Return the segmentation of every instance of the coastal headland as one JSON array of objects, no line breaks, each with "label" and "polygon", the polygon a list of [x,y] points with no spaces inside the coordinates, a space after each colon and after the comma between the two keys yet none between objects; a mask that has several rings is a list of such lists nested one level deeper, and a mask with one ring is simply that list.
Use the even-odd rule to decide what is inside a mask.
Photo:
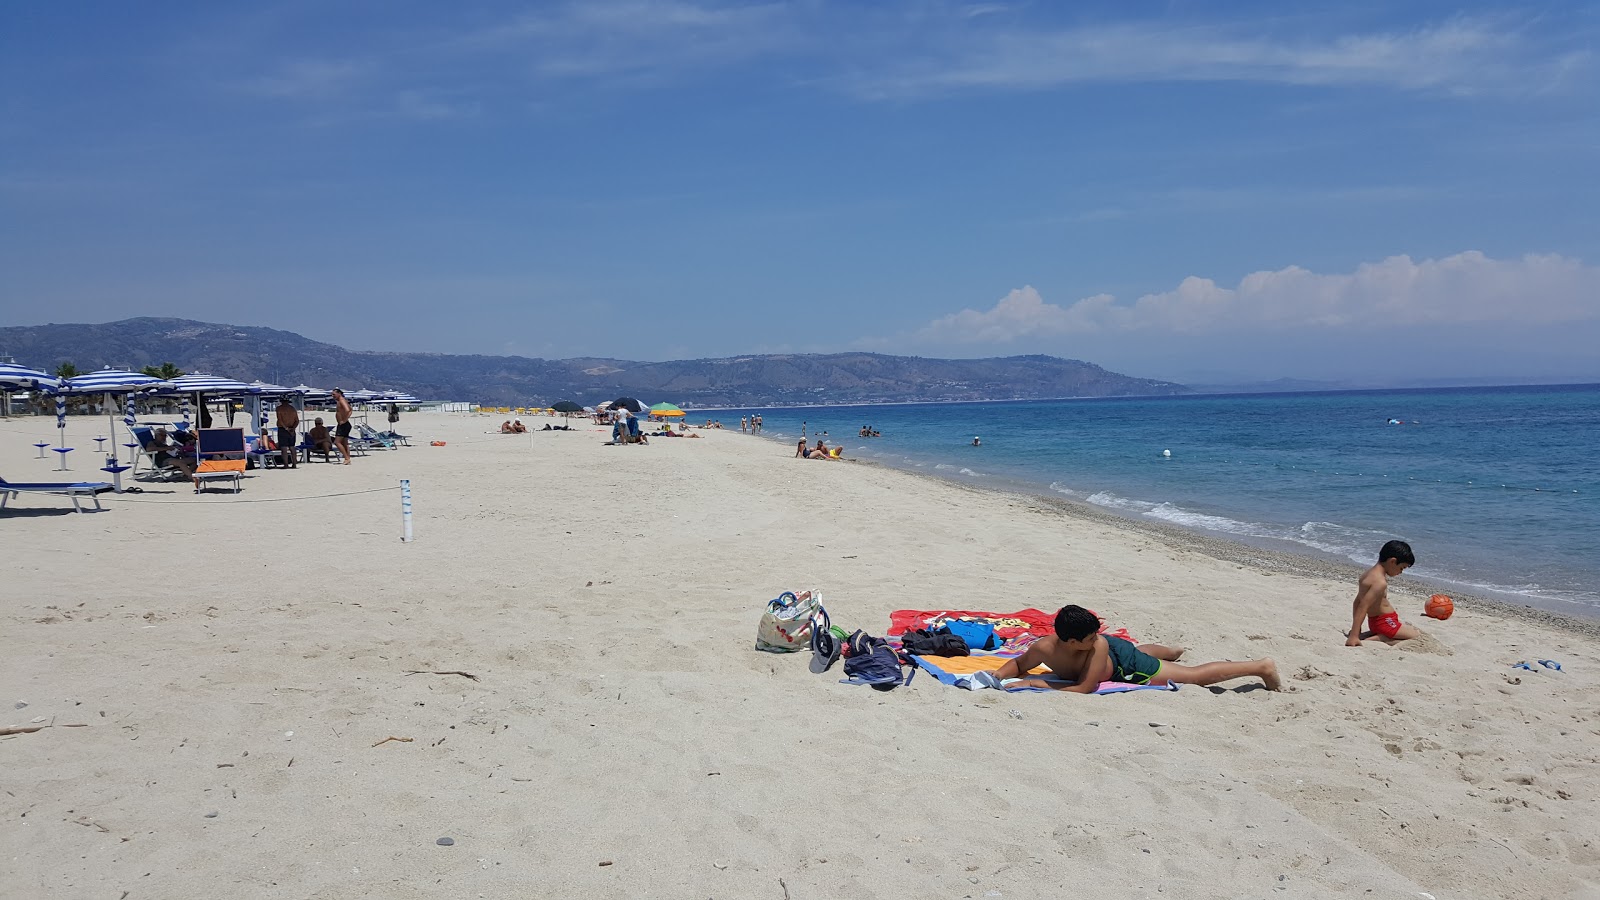
[{"label": "coastal headland", "polygon": [[[1342,646],[1354,584],[1344,571],[1026,496],[966,488],[882,466],[793,460],[784,445],[732,431],[611,448],[603,429],[492,435],[499,419],[435,413],[404,418],[413,446],[336,464],[250,474],[240,495],[142,481],[143,494],[106,495],[107,512],[75,514],[66,498],[22,495],[0,517],[8,555],[0,726],[22,730],[0,738],[7,824],[0,832],[0,897],[259,897],[1057,897],[1080,893],[1185,897],[1571,897],[1600,889],[1600,649],[1591,626],[1464,599],[1445,623],[1421,618],[1421,597],[1396,582],[1397,608],[1429,636],[1404,646]],[[959,691],[924,676],[885,694],[808,672],[807,658],[752,649],[762,605],[783,589],[819,589],[836,625],[882,635],[895,608],[1053,609],[1078,602],[1142,639],[1186,646],[1192,660],[1274,657],[1288,689],[1274,694],[1252,684],[1092,697]],[[0,420],[0,475],[27,482],[97,476],[90,449],[105,420],[69,418],[74,473],[55,473],[30,445],[57,437],[53,417]],[[400,478],[413,487],[416,541],[400,542]]]}]

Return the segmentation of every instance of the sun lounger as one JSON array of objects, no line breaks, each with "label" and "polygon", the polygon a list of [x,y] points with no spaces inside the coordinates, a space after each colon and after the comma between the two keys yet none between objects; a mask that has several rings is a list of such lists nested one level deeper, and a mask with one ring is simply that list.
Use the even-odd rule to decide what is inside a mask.
[{"label": "sun lounger", "polygon": [[378,449],[393,450],[396,445],[393,440],[385,437],[364,423],[358,423],[356,433],[351,436],[350,443],[352,451],[358,449]]},{"label": "sun lounger", "polygon": [[10,498],[21,493],[52,493],[67,495],[72,501],[76,512],[83,512],[79,498],[86,497],[93,500],[96,510],[103,510],[98,498],[98,494],[113,490],[114,486],[110,483],[102,482],[56,483],[11,483],[0,477],[0,509],[4,509]]},{"label": "sun lounger", "polygon": [[232,480],[235,494],[241,490],[243,474],[246,468],[247,447],[243,428],[215,428],[198,430],[198,454],[201,459],[196,469],[195,478],[200,484],[196,491],[203,489],[206,483],[217,480]]}]

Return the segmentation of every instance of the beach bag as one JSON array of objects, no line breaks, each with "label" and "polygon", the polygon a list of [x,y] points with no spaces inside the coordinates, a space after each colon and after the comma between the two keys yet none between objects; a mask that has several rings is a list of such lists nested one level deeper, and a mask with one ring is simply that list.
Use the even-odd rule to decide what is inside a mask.
[{"label": "beach bag", "polygon": [[847,657],[844,666],[845,677],[840,683],[869,686],[881,691],[888,691],[902,684],[909,684],[915,673],[915,665],[902,680],[901,668],[902,660],[884,639],[875,637],[858,630],[852,634],[846,645]]},{"label": "beach bag", "polygon": [[901,638],[902,649],[908,654],[947,657],[970,656],[970,650],[965,641],[947,628],[942,627],[934,630],[918,629],[905,632]]},{"label": "beach bag", "polygon": [[817,613],[822,611],[821,593],[817,591],[806,592],[803,598],[786,591],[768,603],[759,623],[755,649],[771,652],[797,652],[811,649],[811,637]]}]

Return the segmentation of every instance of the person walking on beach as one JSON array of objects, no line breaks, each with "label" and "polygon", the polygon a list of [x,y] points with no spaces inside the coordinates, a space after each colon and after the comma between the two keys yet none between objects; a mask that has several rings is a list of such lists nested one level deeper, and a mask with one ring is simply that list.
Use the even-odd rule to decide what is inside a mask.
[{"label": "person walking on beach", "polygon": [[741,433],[747,433],[748,429],[748,420],[746,417],[742,416],[740,420],[740,425]]},{"label": "person walking on beach", "polygon": [[[1414,626],[1402,623],[1388,598],[1388,579],[1396,577],[1415,563],[1414,553],[1407,542],[1392,539],[1380,549],[1377,563],[1360,578],[1352,610],[1352,624],[1348,632],[1345,646],[1361,647],[1363,637],[1377,637],[1388,643],[1421,637],[1421,631]],[[1370,631],[1362,633],[1362,619],[1367,621]]]},{"label": "person walking on beach", "polygon": [[[1099,633],[1103,623],[1095,614],[1078,605],[1061,607],[1054,620],[1054,633],[1033,642],[1020,657],[1010,660],[992,672],[997,684],[1005,679],[1021,679],[1005,687],[1039,687],[1083,694],[1094,693],[1104,681],[1141,685],[1189,684],[1208,685],[1244,677],[1259,677],[1268,690],[1281,690],[1281,681],[1275,662],[1267,658],[1242,662],[1222,661],[1193,666],[1178,665],[1171,661],[1181,658],[1184,649],[1156,644],[1135,645],[1126,639]],[[1042,664],[1049,667],[1052,678],[1029,676],[1029,671]]]},{"label": "person walking on beach", "polygon": [[336,388],[331,392],[336,403],[335,419],[336,417],[335,443],[343,457],[343,464],[347,465],[351,464],[351,452],[349,446],[349,438],[352,428],[350,421],[352,410],[351,405],[340,388]]},{"label": "person walking on beach", "polygon": [[287,395],[280,398],[280,402],[276,410],[277,440],[280,453],[280,467],[297,468],[296,446],[298,442],[297,428],[300,422],[298,412]]},{"label": "person walking on beach", "polygon": [[807,435],[807,424],[804,420],[802,423],[801,438],[805,439]]},{"label": "person walking on beach", "polygon": [[753,433],[760,433],[763,422],[763,418],[759,413],[753,417]]}]

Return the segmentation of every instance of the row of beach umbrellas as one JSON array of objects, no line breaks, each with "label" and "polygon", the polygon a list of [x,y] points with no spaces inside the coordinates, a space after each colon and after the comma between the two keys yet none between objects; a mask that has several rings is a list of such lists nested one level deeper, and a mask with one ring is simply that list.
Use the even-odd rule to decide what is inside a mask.
[{"label": "row of beach umbrellas", "polygon": [[[124,370],[107,369],[65,379],[60,379],[40,371],[9,363],[0,364],[0,390],[21,390],[42,391],[54,394],[58,429],[62,429],[62,447],[66,422],[66,396],[104,394],[115,448],[115,425],[113,396],[124,396],[123,423],[130,427],[135,423],[134,399],[136,395],[181,396],[183,425],[187,425],[191,414],[190,397],[201,403],[204,395],[241,396],[252,399],[252,406],[260,408],[260,421],[265,422],[268,415],[259,398],[274,396],[291,396],[306,400],[324,400],[332,397],[331,392],[306,385],[287,387],[257,381],[248,384],[230,379],[197,373],[183,375],[169,380]],[[361,390],[347,393],[346,398],[353,404],[388,403],[415,404],[419,399],[406,393]]]}]

